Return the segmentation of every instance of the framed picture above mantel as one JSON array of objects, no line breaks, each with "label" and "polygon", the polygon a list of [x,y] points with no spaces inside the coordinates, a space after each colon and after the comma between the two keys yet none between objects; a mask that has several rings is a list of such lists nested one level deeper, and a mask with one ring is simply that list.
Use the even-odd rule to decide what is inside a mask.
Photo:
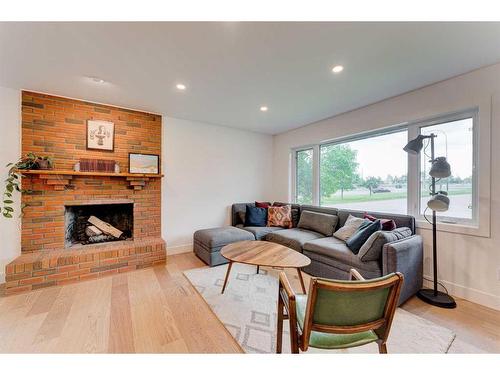
[{"label": "framed picture above mantel", "polygon": [[129,153],[129,173],[134,174],[160,174],[160,159],[159,155],[153,154]]},{"label": "framed picture above mantel", "polygon": [[90,149],[106,151],[114,151],[114,123],[112,122],[100,120],[87,120],[87,149]]}]

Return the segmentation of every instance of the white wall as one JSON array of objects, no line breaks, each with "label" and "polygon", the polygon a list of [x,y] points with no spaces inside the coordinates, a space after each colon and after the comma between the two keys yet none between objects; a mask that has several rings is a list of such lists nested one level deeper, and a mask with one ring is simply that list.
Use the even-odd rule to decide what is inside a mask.
[{"label": "white wall", "polygon": [[[7,176],[7,169],[5,165],[10,162],[15,161],[20,157],[20,92],[16,90],[0,87],[0,186],[0,193],[3,199],[4,187],[3,182]],[[5,265],[20,254],[20,219],[18,215],[20,209],[19,196],[20,195],[16,194],[16,204],[14,205],[15,213],[14,218],[7,219],[0,215],[0,283],[4,282],[5,276]]]},{"label": "white wall", "polygon": [[193,232],[198,229],[219,226],[230,223],[230,204],[237,202],[251,202],[255,200],[272,200],[271,192],[273,140],[271,136],[203,123],[177,119],[163,116],[163,169],[165,176],[162,187],[163,192],[162,203],[162,227],[163,238],[167,241],[167,254],[192,250],[192,240]]},{"label": "white wall", "polygon": [[[497,64],[359,109],[278,135],[274,137],[273,186],[273,198],[277,200],[290,200],[290,148],[303,145],[314,144],[323,141],[405,122],[412,121],[478,106],[479,110],[479,129],[480,211],[483,219],[490,220],[491,234],[486,237],[451,233],[442,231],[438,233],[439,265],[439,278],[453,294],[500,310],[500,209],[498,192],[500,191],[500,148],[496,145],[500,144],[500,64]],[[419,233],[423,235],[425,244],[425,272],[428,277],[431,273],[431,231],[420,228]],[[491,187],[491,200],[488,198]],[[481,225],[486,225],[482,219]]]}]

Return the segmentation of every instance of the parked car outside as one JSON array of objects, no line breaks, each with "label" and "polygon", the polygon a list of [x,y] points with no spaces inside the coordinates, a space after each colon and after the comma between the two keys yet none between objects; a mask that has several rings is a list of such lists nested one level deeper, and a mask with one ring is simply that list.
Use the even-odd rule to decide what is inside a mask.
[{"label": "parked car outside", "polygon": [[385,193],[390,192],[392,191],[386,188],[376,188],[371,192],[376,193]]}]

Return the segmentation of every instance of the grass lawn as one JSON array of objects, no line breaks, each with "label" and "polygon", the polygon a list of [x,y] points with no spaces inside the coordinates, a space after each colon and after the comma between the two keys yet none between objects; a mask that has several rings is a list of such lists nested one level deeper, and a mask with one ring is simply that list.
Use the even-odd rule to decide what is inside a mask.
[{"label": "grass lawn", "polygon": [[[340,194],[331,196],[327,198],[322,197],[321,201],[322,205],[326,205],[338,203],[366,202],[369,201],[378,201],[398,199],[402,199],[407,197],[407,192],[388,192],[386,193],[378,193],[370,195],[368,194],[364,194],[348,195],[344,194],[344,198],[341,200]],[[447,195],[456,195],[471,194],[471,188],[460,188],[462,189],[450,190]],[[424,191],[422,197],[426,197],[427,195]]]}]

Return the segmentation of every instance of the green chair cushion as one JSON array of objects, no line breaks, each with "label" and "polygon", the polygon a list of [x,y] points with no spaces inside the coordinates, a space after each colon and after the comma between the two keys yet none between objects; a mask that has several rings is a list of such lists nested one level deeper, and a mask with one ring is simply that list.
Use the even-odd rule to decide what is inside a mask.
[{"label": "green chair cushion", "polygon": [[[353,334],[335,334],[312,331],[309,342],[309,346],[322,349],[340,349],[364,345],[376,341],[378,338],[376,334],[372,330]],[[296,311],[298,324],[302,330],[304,326],[304,320],[307,302],[307,295],[296,295]]]}]

